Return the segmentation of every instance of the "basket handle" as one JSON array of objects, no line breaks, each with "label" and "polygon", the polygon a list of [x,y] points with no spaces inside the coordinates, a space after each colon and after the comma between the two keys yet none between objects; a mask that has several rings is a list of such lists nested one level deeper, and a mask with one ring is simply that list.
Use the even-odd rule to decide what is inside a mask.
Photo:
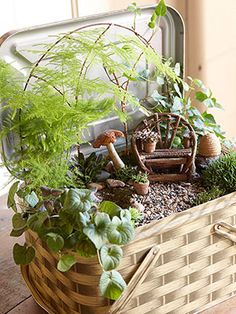
[{"label": "basket handle", "polygon": [[160,255],[160,248],[157,244],[150,249],[150,250],[137,270],[129,282],[126,289],[125,290],[122,294],[120,298],[112,305],[108,313],[109,314],[114,314],[118,313],[122,310],[132,297],[138,286],[144,281],[152,267],[153,266],[154,266]]},{"label": "basket handle", "polygon": [[[219,222],[214,225],[214,229],[215,233],[219,235],[236,243],[236,236],[227,232],[230,231],[232,231],[236,233],[236,227],[235,227],[228,223],[224,222]],[[221,230],[222,227],[228,231],[226,231]]]}]

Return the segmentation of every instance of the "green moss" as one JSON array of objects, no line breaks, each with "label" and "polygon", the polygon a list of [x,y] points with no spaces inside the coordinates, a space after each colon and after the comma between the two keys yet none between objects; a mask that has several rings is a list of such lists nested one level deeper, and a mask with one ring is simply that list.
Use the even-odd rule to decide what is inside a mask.
[{"label": "green moss", "polygon": [[197,198],[194,203],[194,205],[199,205],[205,203],[206,203],[224,195],[224,191],[223,191],[218,188],[212,188],[211,190],[207,190],[198,194]]},{"label": "green moss", "polygon": [[203,179],[203,183],[206,188],[210,190],[214,188],[217,188],[225,193],[222,194],[232,193],[230,192],[236,191],[236,155],[235,151],[221,157],[216,161],[209,166],[203,173],[202,177]]}]

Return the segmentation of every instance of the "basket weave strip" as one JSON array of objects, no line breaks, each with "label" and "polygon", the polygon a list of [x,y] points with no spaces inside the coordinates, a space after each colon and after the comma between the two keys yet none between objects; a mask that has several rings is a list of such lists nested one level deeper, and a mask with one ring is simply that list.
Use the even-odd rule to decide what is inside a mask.
[{"label": "basket weave strip", "polygon": [[[36,242],[37,252],[35,260],[23,273],[36,298],[42,298],[38,302],[45,305],[49,313],[70,314],[106,314],[113,309],[114,313],[131,314],[169,313],[170,314],[197,313],[211,305],[214,305],[236,294],[236,255],[235,244],[229,239],[222,236],[223,233],[233,234],[233,230],[226,230],[222,233],[216,234],[214,226],[221,221],[236,226],[236,192],[224,197],[181,213],[150,224],[137,229],[135,240],[124,247],[124,257],[119,269],[126,281],[130,283],[124,296],[128,296],[126,303],[121,300],[113,304],[99,295],[98,286],[101,270],[96,258],[86,259],[76,255],[78,263],[69,272],[61,273],[56,269],[57,257],[47,250],[40,241]],[[157,244],[160,249],[160,256],[151,267],[145,264],[145,258]],[[35,234],[28,232],[26,239],[28,243],[32,243],[36,238]],[[135,278],[139,278],[138,273],[143,270],[145,274],[141,281],[131,285]]]}]

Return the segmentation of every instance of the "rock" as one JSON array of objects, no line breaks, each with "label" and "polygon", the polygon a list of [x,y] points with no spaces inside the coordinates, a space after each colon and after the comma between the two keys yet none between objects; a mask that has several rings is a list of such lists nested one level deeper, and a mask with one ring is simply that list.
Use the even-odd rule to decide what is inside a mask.
[{"label": "rock", "polygon": [[110,188],[125,187],[125,183],[119,180],[111,179],[107,179],[106,182],[108,187]]},{"label": "rock", "polygon": [[127,183],[128,185],[132,186],[134,182],[134,181],[130,179]]},{"label": "rock", "polygon": [[105,184],[103,183],[90,183],[86,186],[90,189],[95,189],[97,191],[102,190],[105,186]]},{"label": "rock", "polygon": [[131,207],[135,208],[141,212],[143,212],[145,209],[144,205],[142,205],[142,204],[138,202],[133,199],[130,199],[130,203]]},{"label": "rock", "polygon": [[106,171],[110,173],[114,173],[115,171],[115,169],[112,161],[109,161],[106,166],[105,169]]},{"label": "rock", "polygon": [[110,178],[111,174],[109,172],[102,170],[101,173],[96,176],[96,180],[99,182],[103,182]]}]

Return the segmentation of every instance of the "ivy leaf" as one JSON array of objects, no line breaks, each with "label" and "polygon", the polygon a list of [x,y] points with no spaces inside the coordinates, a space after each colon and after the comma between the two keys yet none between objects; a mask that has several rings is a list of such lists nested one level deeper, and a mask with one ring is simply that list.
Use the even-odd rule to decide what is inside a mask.
[{"label": "ivy leaf", "polygon": [[17,265],[26,265],[28,264],[34,259],[35,255],[35,251],[33,247],[27,247],[26,245],[22,246],[17,243],[16,243],[13,248],[13,256],[14,260]]},{"label": "ivy leaf", "polygon": [[90,190],[84,189],[74,189],[72,188],[66,193],[63,205],[63,209],[66,211],[72,212],[76,211],[80,211],[82,212],[90,210],[93,205],[93,202],[97,200],[94,196],[94,192]]},{"label": "ivy leaf", "polygon": [[63,205],[63,209],[66,210],[73,211],[82,209],[80,208],[81,200],[80,195],[77,190],[78,189],[70,189],[70,190],[66,192],[64,201]]},{"label": "ivy leaf", "polygon": [[180,76],[181,72],[180,63],[176,63],[174,69],[175,74],[178,76]]},{"label": "ivy leaf", "polygon": [[184,91],[188,92],[190,89],[190,87],[186,82],[182,81],[182,83]]},{"label": "ivy leaf", "polygon": [[181,98],[182,98],[182,94],[180,90],[179,86],[176,82],[174,85],[174,88],[176,92],[179,96]]},{"label": "ivy leaf", "polygon": [[61,250],[64,246],[64,240],[59,234],[53,233],[49,233],[47,234],[46,235],[47,239],[46,242],[49,249],[55,253]]},{"label": "ivy leaf", "polygon": [[158,5],[155,10],[156,15],[159,16],[165,16],[167,11],[167,8],[164,0],[160,0],[159,4]]},{"label": "ivy leaf", "polygon": [[58,262],[57,267],[58,270],[62,272],[66,272],[67,271],[77,262],[75,257],[73,255],[65,254],[67,255],[63,255]]},{"label": "ivy leaf", "polygon": [[[199,79],[194,79],[193,81],[196,86],[200,88],[202,88],[204,86],[202,81]],[[187,77],[191,80],[193,79],[191,77]]]},{"label": "ivy leaf", "polygon": [[8,208],[12,208],[16,213],[17,211],[15,200],[15,195],[18,189],[19,181],[15,181],[17,182],[14,182],[9,190],[8,196],[7,203]]},{"label": "ivy leaf", "polygon": [[28,204],[29,206],[33,208],[38,204],[39,200],[35,192],[33,191],[32,190],[31,194],[29,194],[25,196],[25,200]]},{"label": "ivy leaf", "polygon": [[95,246],[92,241],[91,242],[88,238],[84,237],[83,239],[82,237],[76,246],[76,250],[81,256],[86,257],[91,257],[96,255],[97,254],[97,250]]},{"label": "ivy leaf", "polygon": [[99,286],[101,294],[105,297],[112,300],[116,300],[119,298],[126,287],[126,284],[120,273],[114,270],[110,271],[112,272],[103,272],[102,277],[101,275]]},{"label": "ivy leaf", "polygon": [[112,219],[115,216],[119,216],[120,211],[122,210],[120,206],[119,206],[113,202],[109,201],[105,201],[101,202],[101,203],[99,207],[99,211],[107,213]]},{"label": "ivy leaf", "polygon": [[27,223],[28,227],[33,231],[40,233],[41,227],[42,229],[43,224],[48,217],[48,213],[46,212],[39,212],[37,213],[32,215],[28,218]]},{"label": "ivy leaf", "polygon": [[152,97],[154,101],[158,102],[158,101],[166,99],[167,98],[159,94],[159,93],[156,89],[151,96]]},{"label": "ivy leaf", "polygon": [[109,242],[113,244],[123,245],[127,243],[134,238],[134,229],[132,225],[128,222],[125,220],[121,220],[117,217],[115,217],[112,219],[112,223],[108,226],[107,234]]},{"label": "ivy leaf", "polygon": [[208,98],[203,101],[204,105],[208,108],[213,108],[215,106],[214,101],[210,98]]},{"label": "ivy leaf", "polygon": [[117,268],[120,263],[121,259],[123,255],[123,251],[122,250],[119,246],[115,245],[107,246],[109,245],[103,245],[100,250],[100,257],[103,268],[105,271],[109,271],[114,269]]},{"label": "ivy leaf", "polygon": [[195,96],[196,100],[198,100],[200,102],[204,102],[208,97],[206,94],[200,91],[196,92]]},{"label": "ivy leaf", "polygon": [[156,81],[158,84],[159,85],[161,86],[164,85],[165,82],[163,77],[161,76],[157,76]]},{"label": "ivy leaf", "polygon": [[10,234],[11,237],[20,237],[25,231],[26,230],[28,229],[26,227],[18,230],[12,229],[12,230]]},{"label": "ivy leaf", "polygon": [[79,212],[79,220],[82,226],[85,226],[83,227],[87,226],[90,220],[90,216],[88,212],[84,212],[84,213]]},{"label": "ivy leaf", "polygon": [[199,129],[202,130],[204,130],[205,126],[203,121],[202,120],[198,118],[198,120],[197,118],[194,122],[194,126]]},{"label": "ivy leaf", "polygon": [[205,111],[202,115],[203,119],[204,117],[204,121],[206,121],[208,123],[215,125],[216,123],[215,119],[213,115],[206,112]]},{"label": "ivy leaf", "polygon": [[22,218],[22,214],[21,213],[17,213],[13,215],[12,220],[12,224],[14,229],[16,230],[20,230],[26,227],[27,223],[27,221],[26,220]]},{"label": "ivy leaf", "polygon": [[174,96],[174,101],[173,105],[171,109],[172,112],[182,111],[183,107],[183,104],[180,98],[176,96],[175,98]]},{"label": "ivy leaf", "polygon": [[97,213],[95,217],[94,224],[91,224],[83,229],[84,234],[93,242],[97,249],[100,249],[102,246],[107,240],[107,229],[110,223],[111,222],[108,214],[104,213]]}]

